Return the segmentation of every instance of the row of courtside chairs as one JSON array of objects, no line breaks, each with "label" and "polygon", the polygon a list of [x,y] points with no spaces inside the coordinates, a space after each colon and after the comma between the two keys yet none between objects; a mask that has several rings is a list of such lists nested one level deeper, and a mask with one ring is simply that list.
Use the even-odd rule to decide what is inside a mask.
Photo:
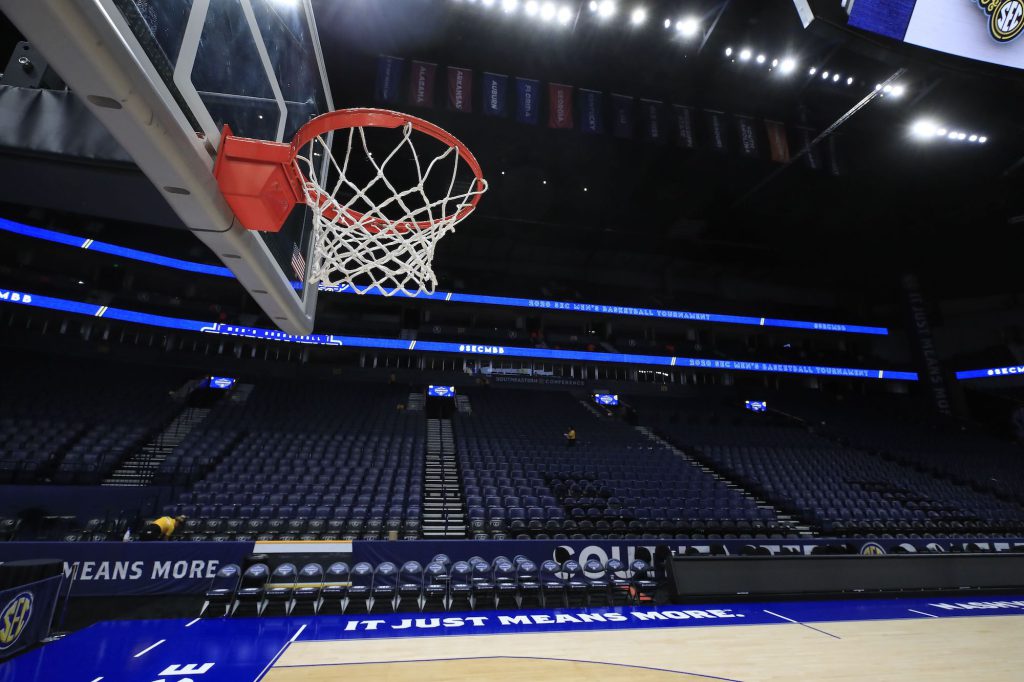
[{"label": "row of courtside chairs", "polygon": [[221,567],[212,582],[199,616],[212,615],[211,607],[223,609],[222,616],[247,615],[345,613],[351,606],[372,614],[376,606],[389,611],[427,611],[534,606],[544,608],[601,605],[627,605],[651,600],[658,586],[650,563],[637,559],[628,565],[614,558],[604,563],[592,558],[583,565],[572,559],[560,563],[548,559],[539,565],[525,556],[499,557],[489,562],[479,557],[453,562],[441,553],[424,566],[412,560],[399,567],[391,562],[360,562],[351,567],[345,562],[334,562],[325,569],[320,563],[307,563],[299,569],[294,563],[283,563],[272,570],[264,563],[254,563],[244,570],[234,563]]}]

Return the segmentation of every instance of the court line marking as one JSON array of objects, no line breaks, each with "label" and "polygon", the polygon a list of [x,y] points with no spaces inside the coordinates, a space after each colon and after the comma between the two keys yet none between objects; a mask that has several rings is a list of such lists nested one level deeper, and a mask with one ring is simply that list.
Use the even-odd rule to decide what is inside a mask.
[{"label": "court line marking", "polygon": [[306,628],[308,624],[303,624],[295,634],[293,635],[289,641],[289,643],[295,642],[297,639]]},{"label": "court line marking", "polygon": [[98,677],[91,681],[94,682],[99,682],[104,679],[102,676],[100,677]]},{"label": "court line marking", "polygon": [[142,656],[152,650],[166,641],[166,639],[161,639],[155,643],[145,649],[134,655],[134,658],[138,658]]},{"label": "court line marking", "polygon": [[270,661],[266,665],[260,673],[254,678],[254,682],[259,682],[268,672],[280,658],[286,650],[304,630],[307,624],[303,624],[290,640],[284,643],[280,649]]},{"label": "court line marking", "polygon": [[923,612],[908,608],[907,610],[911,612],[915,613],[934,618],[939,618],[939,616],[937,615],[932,614]]},{"label": "court line marking", "polygon": [[841,638],[833,634],[798,621],[786,617],[771,611],[762,608],[763,612],[794,624],[796,624],[837,639],[841,639]]},{"label": "court line marking", "polygon": [[281,665],[279,669],[360,665],[378,665],[412,663],[513,659],[520,660],[554,661],[602,665],[647,670],[699,677],[726,682],[743,682],[733,678],[729,678],[706,674],[648,666],[580,659],[508,655],[500,655],[496,656],[460,657],[429,659],[415,659],[349,662]]},{"label": "court line marking", "polygon": [[198,617],[186,624],[185,627],[187,628],[193,625],[201,620],[202,619]]}]

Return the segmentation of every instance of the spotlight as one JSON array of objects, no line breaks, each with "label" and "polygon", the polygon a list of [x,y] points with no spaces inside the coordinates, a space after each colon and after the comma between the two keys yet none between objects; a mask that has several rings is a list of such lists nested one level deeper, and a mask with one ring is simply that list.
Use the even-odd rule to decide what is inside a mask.
[{"label": "spotlight", "polygon": [[901,97],[905,92],[905,87],[901,85],[893,86],[891,93],[893,97]]},{"label": "spotlight", "polygon": [[761,64],[765,63],[766,59],[765,55],[763,54],[759,54],[756,59],[757,63]]},{"label": "spotlight", "polygon": [[749,48],[745,48],[740,51],[739,56],[741,61],[747,61],[751,58],[752,54],[751,50]]},{"label": "spotlight", "polygon": [[519,2],[519,0],[503,0],[502,5],[503,11],[507,13],[511,13],[517,10]]},{"label": "spotlight", "polygon": [[855,79],[851,76],[852,77],[848,77],[846,83],[848,86],[853,84],[854,80]]},{"label": "spotlight", "polygon": [[948,134],[947,138],[951,140],[957,140],[959,136],[959,132],[957,131],[952,131]]},{"label": "spotlight", "polygon": [[563,25],[567,25],[571,21],[572,17],[572,12],[568,6],[562,6],[558,11],[557,15],[557,19],[559,23]]},{"label": "spotlight", "polygon": [[941,137],[943,137],[947,135],[948,131],[945,127],[940,127],[935,130],[935,135]]},{"label": "spotlight", "polygon": [[528,0],[525,4],[525,11],[528,16],[536,16],[539,11],[539,3],[535,0]]},{"label": "spotlight", "polygon": [[988,138],[985,136],[981,136],[978,138],[978,142],[982,144],[986,143]]},{"label": "spotlight", "polygon": [[812,66],[809,70],[809,75],[815,75],[817,72],[817,68]]},{"label": "spotlight", "polygon": [[878,91],[882,89],[882,88],[881,84],[876,84],[875,87],[875,91]]},{"label": "spotlight", "polygon": [[825,72],[822,72],[821,76],[823,80],[827,80],[829,78],[830,74],[828,71],[823,71]]},{"label": "spotlight", "polygon": [[962,141],[966,139],[967,139],[967,134],[962,132],[959,132],[957,138],[958,140]]},{"label": "spotlight", "polygon": [[495,0],[482,0],[482,5],[486,7],[490,7],[494,6],[495,2]]},{"label": "spotlight", "polygon": [[695,18],[689,17],[679,21],[675,24],[677,29],[684,37],[691,37],[697,34],[699,27],[699,23]]},{"label": "spotlight", "polygon": [[777,58],[772,60],[771,65],[774,68],[778,66],[779,62],[779,61]]},{"label": "spotlight", "polygon": [[970,142],[975,142],[978,140],[978,136],[975,134],[971,134],[969,138],[968,138]]},{"label": "spotlight", "polygon": [[914,135],[922,138],[933,137],[938,129],[936,125],[932,122],[927,120],[919,120],[913,124],[912,129]]},{"label": "spotlight", "polygon": [[583,191],[586,192],[588,191],[588,188],[587,187],[583,187]]},{"label": "spotlight", "polygon": [[833,82],[838,82],[840,79],[840,74],[836,73],[837,74],[834,74],[832,78]]},{"label": "spotlight", "polygon": [[671,27],[672,23],[671,19],[667,18],[664,21],[663,27],[667,29]]},{"label": "spotlight", "polygon": [[589,5],[589,10],[592,12],[596,12],[598,9],[598,4],[597,0],[590,0]]},{"label": "spotlight", "polygon": [[882,88],[883,92],[887,94],[892,92],[893,91],[893,87],[892,86],[887,84]]},{"label": "spotlight", "polygon": [[597,11],[599,16],[603,19],[607,19],[613,16],[617,10],[616,3],[612,0],[600,0]]},{"label": "spotlight", "polygon": [[645,22],[647,17],[647,13],[645,9],[641,7],[635,8],[631,14],[630,20],[633,25],[640,25]]},{"label": "spotlight", "polygon": [[725,50],[725,56],[727,57],[731,57],[733,53],[733,49],[731,47],[727,47]]},{"label": "spotlight", "polygon": [[541,19],[545,21],[550,21],[555,18],[557,11],[555,5],[551,2],[546,2],[541,5],[540,14]]},{"label": "spotlight", "polygon": [[547,184],[547,180],[542,180],[542,184],[545,185]]},{"label": "spotlight", "polygon": [[781,62],[780,66],[782,73],[787,74],[792,72],[796,67],[796,63],[794,59],[790,58],[784,58]]}]

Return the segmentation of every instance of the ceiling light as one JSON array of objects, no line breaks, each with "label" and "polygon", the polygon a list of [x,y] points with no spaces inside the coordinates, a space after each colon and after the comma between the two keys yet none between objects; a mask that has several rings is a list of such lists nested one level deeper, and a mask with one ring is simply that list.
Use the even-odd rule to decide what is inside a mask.
[{"label": "ceiling light", "polygon": [[978,136],[975,134],[971,134],[969,138],[968,138],[970,142],[975,142],[978,140]]},{"label": "ceiling light", "polygon": [[942,137],[946,136],[948,132],[946,128],[940,127],[935,130],[935,135],[938,136],[942,136]]},{"label": "ceiling light", "polygon": [[832,78],[833,82],[838,82],[840,79],[840,74],[836,73],[837,74],[834,74]]},{"label": "ceiling light", "polygon": [[600,0],[597,11],[599,16],[604,19],[607,19],[613,16],[617,10],[616,3],[612,0]]},{"label": "ceiling light", "polygon": [[598,9],[598,4],[597,0],[590,0],[589,5],[589,10],[592,12],[596,12]]},{"label": "ceiling light", "polygon": [[495,2],[495,0],[482,0],[482,4],[486,7],[490,7],[494,6]]},{"label": "ceiling light", "polygon": [[699,23],[695,18],[689,17],[685,19],[678,21],[676,25],[677,30],[685,37],[691,37],[697,34],[699,27]]},{"label": "ceiling light", "polygon": [[761,64],[765,63],[766,59],[765,55],[763,54],[759,54],[756,59],[757,63]]},{"label": "ceiling light", "polygon": [[731,47],[727,47],[725,50],[725,56],[727,57],[731,57],[733,53],[733,49]]},{"label": "ceiling light", "polygon": [[848,86],[853,84],[854,80],[855,79],[851,76],[852,77],[848,77],[846,83]]},{"label": "ceiling light", "polygon": [[809,75],[814,75],[818,72],[817,71],[816,67],[811,66],[809,70]]},{"label": "ceiling light", "polygon": [[503,0],[502,5],[503,11],[507,13],[511,13],[517,10],[519,2],[519,0]]},{"label": "ceiling light", "polygon": [[986,143],[988,138],[985,136],[981,136],[978,138],[978,142],[982,144]]},{"label": "ceiling light", "polygon": [[539,10],[539,3],[535,0],[528,0],[525,4],[525,10],[526,14],[530,16],[534,16],[538,14]]},{"label": "ceiling light", "polygon": [[750,48],[745,48],[740,51],[739,56],[741,61],[746,61],[750,59],[752,55]]},{"label": "ceiling light", "polygon": [[830,74],[828,71],[823,71],[825,72],[822,72],[821,76],[823,80],[827,80],[829,78]]},{"label": "ceiling light", "polygon": [[947,135],[948,139],[954,140],[958,139],[959,133],[956,131],[952,131]]},{"label": "ceiling light", "polygon": [[671,19],[667,18],[664,21],[664,27],[667,29],[671,27],[672,23]]},{"label": "ceiling light", "polygon": [[542,4],[540,11],[540,18],[545,21],[550,21],[554,19],[557,12],[555,5],[551,2],[546,2]]},{"label": "ceiling light", "polygon": [[645,9],[641,7],[638,7],[631,12],[630,20],[633,25],[640,25],[645,22],[647,17],[647,13]]},{"label": "ceiling light", "polygon": [[891,93],[893,97],[901,97],[905,92],[905,87],[901,85],[893,86]]},{"label": "ceiling light", "polygon": [[570,8],[566,6],[562,6],[558,11],[557,18],[560,24],[565,25],[571,21],[572,17],[572,12]]},{"label": "ceiling light", "polygon": [[912,131],[916,136],[924,138],[934,136],[938,128],[934,122],[927,120],[919,120],[913,124]]},{"label": "ceiling light", "polygon": [[878,91],[882,89],[882,88],[881,84],[876,84],[875,87],[875,91]]}]

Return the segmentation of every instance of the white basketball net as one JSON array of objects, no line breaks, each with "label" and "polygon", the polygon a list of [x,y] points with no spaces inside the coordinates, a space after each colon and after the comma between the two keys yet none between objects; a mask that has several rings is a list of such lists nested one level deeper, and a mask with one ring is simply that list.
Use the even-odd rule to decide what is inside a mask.
[{"label": "white basketball net", "polygon": [[[467,176],[475,178],[470,168],[459,155],[457,147],[448,147],[425,165],[421,163],[412,138],[414,130],[409,122],[400,128],[401,140],[379,163],[369,149],[364,129],[360,127],[348,128],[343,158],[337,158],[323,135],[316,137],[298,153],[294,162],[305,180],[304,186],[307,203],[314,212],[313,252],[307,282],[330,288],[349,288],[360,294],[377,287],[383,295],[434,293],[437,281],[431,266],[436,243],[470,213],[464,210],[475,196],[487,190],[486,181],[479,189],[476,181],[467,182]],[[417,178],[416,184],[406,189],[397,188],[387,176],[388,165],[401,153],[402,164],[407,164],[410,153]],[[376,175],[360,185],[348,177],[353,154],[364,154]],[[447,193],[441,198],[428,197],[426,185],[433,176],[432,186],[447,185]],[[322,154],[328,159],[326,178],[320,176]]]}]

